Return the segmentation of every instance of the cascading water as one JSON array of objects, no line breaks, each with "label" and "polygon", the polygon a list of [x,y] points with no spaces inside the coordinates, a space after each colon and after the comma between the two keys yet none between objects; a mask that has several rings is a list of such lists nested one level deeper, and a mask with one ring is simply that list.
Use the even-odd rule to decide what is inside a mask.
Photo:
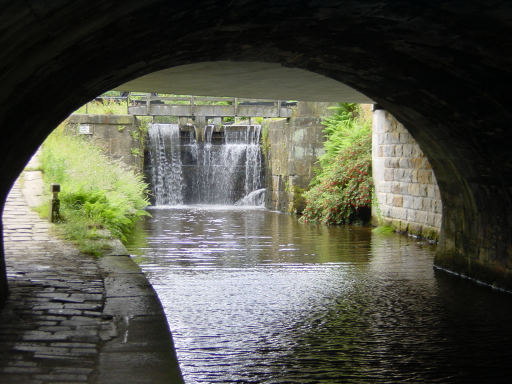
[{"label": "cascading water", "polygon": [[235,205],[240,206],[261,206],[264,204],[265,198],[265,194],[266,190],[267,189],[263,188],[251,192],[247,195],[235,203]]},{"label": "cascading water", "polygon": [[183,180],[181,161],[180,136],[179,126],[176,124],[152,124],[148,131],[150,142],[149,148],[150,160],[150,172],[152,189],[155,205],[179,205],[183,204],[182,188]]},{"label": "cascading water", "polygon": [[[150,162],[149,171],[155,205],[207,204],[238,205],[263,205],[265,192],[262,188],[262,158],[260,144],[261,126],[257,125],[226,127],[222,130],[216,130],[214,126],[205,126],[204,131],[204,142],[197,142],[192,130],[187,137],[185,132],[180,133],[179,127],[174,124],[153,124],[149,130],[150,144]],[[243,199],[258,190],[249,198]]]}]

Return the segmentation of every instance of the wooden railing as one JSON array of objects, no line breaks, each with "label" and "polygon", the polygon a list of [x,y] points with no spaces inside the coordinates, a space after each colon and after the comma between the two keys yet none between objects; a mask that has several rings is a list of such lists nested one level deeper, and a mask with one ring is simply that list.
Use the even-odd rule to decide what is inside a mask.
[{"label": "wooden railing", "polygon": [[[297,103],[295,102],[276,100],[224,97],[190,96],[161,96],[149,93],[129,93],[122,96],[101,96],[96,98],[93,102],[106,103],[104,102],[115,103],[122,105],[126,105],[126,113],[138,115],[167,114],[174,115],[188,115],[193,116],[201,113],[202,109],[206,113],[210,113],[207,108],[200,107],[218,107],[215,113],[228,116],[229,115],[238,116],[241,111],[245,116],[252,110],[256,111],[259,106],[261,113],[261,108],[275,109],[274,116],[281,116],[281,108],[289,109]],[[283,117],[288,117],[289,113],[286,111]],[[232,107],[227,109],[218,109],[222,107]],[[189,107],[185,109],[178,107]]]}]

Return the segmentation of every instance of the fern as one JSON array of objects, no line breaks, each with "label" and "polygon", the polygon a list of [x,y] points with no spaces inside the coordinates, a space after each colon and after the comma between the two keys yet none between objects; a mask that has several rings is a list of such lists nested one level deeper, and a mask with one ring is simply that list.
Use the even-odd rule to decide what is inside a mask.
[{"label": "fern", "polygon": [[149,203],[147,197],[147,186],[144,182],[142,176],[125,167],[122,163],[110,160],[102,153],[101,149],[78,137],[64,135],[61,126],[50,135],[43,145],[42,164],[46,184],[57,182],[61,184],[61,215],[63,219],[62,227],[65,233],[65,237],[77,242],[81,250],[96,254],[101,253],[99,248],[90,244],[90,239],[98,239],[105,235],[99,229],[107,229],[113,237],[124,241],[138,219],[149,214],[144,209]]}]

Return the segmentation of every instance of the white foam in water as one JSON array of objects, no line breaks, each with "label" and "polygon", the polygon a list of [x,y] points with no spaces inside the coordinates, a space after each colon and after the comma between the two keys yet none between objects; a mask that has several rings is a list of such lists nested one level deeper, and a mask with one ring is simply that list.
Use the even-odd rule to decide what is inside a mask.
[{"label": "white foam in water", "polygon": [[[150,170],[152,189],[156,206],[180,206],[184,204],[203,204],[230,205],[247,206],[262,206],[264,201],[264,191],[261,187],[262,159],[260,144],[261,125],[248,125],[243,129],[230,130],[225,128],[223,143],[212,143],[214,126],[209,125],[204,128],[205,143],[198,143],[192,135],[188,144],[181,144],[179,126],[175,124],[152,124],[149,131],[150,143]],[[182,163],[182,156],[189,159]]]},{"label": "white foam in water", "polygon": [[264,206],[265,201],[266,189],[267,188],[263,188],[251,192],[243,198],[236,202],[235,205],[238,206]]},{"label": "white foam in water", "polygon": [[196,211],[236,211],[259,210],[265,209],[264,205],[229,205],[207,204],[194,204],[192,205],[168,205],[150,206],[145,209],[152,210],[173,210]]}]

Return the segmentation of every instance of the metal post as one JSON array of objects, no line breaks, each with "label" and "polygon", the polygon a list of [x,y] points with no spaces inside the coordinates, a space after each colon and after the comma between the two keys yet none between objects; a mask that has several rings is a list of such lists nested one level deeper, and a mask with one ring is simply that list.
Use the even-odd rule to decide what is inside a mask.
[{"label": "metal post", "polygon": [[60,186],[61,185],[53,183],[55,184],[51,184],[51,191],[53,195],[51,202],[50,221],[50,222],[54,223],[59,221],[60,219],[60,201],[58,197],[58,193],[60,192]]}]

